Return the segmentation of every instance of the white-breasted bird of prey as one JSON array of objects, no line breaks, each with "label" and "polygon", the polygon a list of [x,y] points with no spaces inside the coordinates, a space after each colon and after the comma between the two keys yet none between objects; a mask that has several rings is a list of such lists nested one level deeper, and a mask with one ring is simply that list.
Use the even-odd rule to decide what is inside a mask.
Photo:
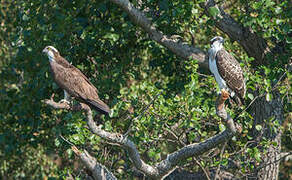
[{"label": "white-breasted bird of prey", "polygon": [[99,98],[97,89],[81,71],[72,65],[65,59],[61,56],[57,49],[52,46],[46,46],[42,52],[47,54],[49,60],[51,73],[55,82],[60,88],[64,90],[64,99],[60,101],[69,103],[70,99],[70,96],[75,97],[79,101],[88,105],[98,111],[109,116],[110,112],[110,108],[102,101]]},{"label": "white-breasted bird of prey", "polygon": [[219,86],[221,93],[221,94],[226,93],[240,106],[240,105],[244,104],[244,99],[246,91],[246,87],[242,69],[241,69],[240,65],[236,59],[223,48],[224,39],[218,35],[210,40],[211,47],[208,52],[209,54],[209,68],[215,77],[216,81]]}]

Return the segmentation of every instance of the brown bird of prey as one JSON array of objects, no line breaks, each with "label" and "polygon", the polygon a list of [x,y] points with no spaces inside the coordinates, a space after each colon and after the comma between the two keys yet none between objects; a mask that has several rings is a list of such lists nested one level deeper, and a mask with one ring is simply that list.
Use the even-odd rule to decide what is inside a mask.
[{"label": "brown bird of prey", "polygon": [[221,95],[226,94],[230,95],[231,99],[235,100],[235,102],[239,105],[245,104],[244,103],[244,99],[246,91],[246,87],[242,69],[241,69],[240,65],[235,58],[226,51],[223,46],[224,41],[222,37],[218,36],[215,37],[210,40],[211,46],[209,50],[209,68],[212,73],[213,73],[221,91]]},{"label": "brown bird of prey", "polygon": [[49,60],[51,72],[54,80],[59,87],[64,90],[64,99],[60,100],[63,102],[69,103],[70,99],[70,96],[75,97],[79,101],[88,105],[98,111],[109,116],[110,112],[110,108],[102,101],[99,98],[97,89],[81,71],[72,65],[65,59],[61,56],[57,49],[52,46],[46,46],[42,52],[47,54]]}]

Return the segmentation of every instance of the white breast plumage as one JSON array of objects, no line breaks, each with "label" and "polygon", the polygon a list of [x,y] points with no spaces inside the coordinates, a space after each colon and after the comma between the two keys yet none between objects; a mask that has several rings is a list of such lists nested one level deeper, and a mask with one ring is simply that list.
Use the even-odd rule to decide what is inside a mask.
[{"label": "white breast plumage", "polygon": [[224,80],[220,75],[218,71],[217,65],[216,64],[216,60],[214,59],[209,58],[209,66],[210,70],[213,74],[215,76],[215,80],[216,80],[219,86],[220,90],[222,89],[226,89],[227,90],[226,82]]},{"label": "white breast plumage", "polygon": [[217,65],[216,60],[216,56],[217,52],[223,48],[224,47],[220,44],[215,43],[209,50],[209,68],[212,73],[215,77],[215,79],[219,86],[220,90],[223,89],[224,89],[230,92],[232,97],[234,95],[234,91],[233,93],[228,87],[225,80],[220,76]]}]

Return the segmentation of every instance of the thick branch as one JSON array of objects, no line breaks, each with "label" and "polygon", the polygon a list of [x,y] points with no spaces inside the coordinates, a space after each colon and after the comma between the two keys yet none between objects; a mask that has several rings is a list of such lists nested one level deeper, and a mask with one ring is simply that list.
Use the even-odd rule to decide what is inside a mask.
[{"label": "thick branch", "polygon": [[[69,110],[78,111],[82,110],[86,112],[87,122],[88,125],[91,131],[95,134],[108,141],[116,144],[121,146],[128,151],[130,157],[135,167],[144,173],[151,177],[157,177],[158,173],[157,169],[147,164],[142,160],[138,151],[135,145],[128,137],[121,134],[108,132],[101,129],[101,126],[97,126],[94,121],[93,118],[91,109],[87,105],[82,103],[80,104],[75,105],[71,107],[68,104],[64,103],[58,103],[53,101],[55,100],[51,99],[49,100],[45,100],[45,103],[57,109],[65,109]],[[88,162],[84,162],[85,164]]]},{"label": "thick branch", "polygon": [[228,140],[234,136],[234,134],[230,129],[226,129],[226,130],[198,144],[191,144],[184,147],[183,148],[168,155],[166,159],[160,162],[156,165],[159,170],[161,175],[165,175],[166,174],[170,171],[181,161],[193,156],[196,157],[204,153],[213,148],[217,147],[218,145],[228,141]]},{"label": "thick branch", "polygon": [[[135,144],[127,136],[117,133],[111,133],[101,129],[101,126],[97,126],[94,122],[91,109],[85,104],[79,104],[72,106],[72,107],[65,103],[57,103],[52,99],[48,100],[45,100],[45,103],[55,108],[60,109],[64,109],[77,111],[81,110],[86,111],[87,123],[91,131],[95,134],[108,141],[116,144],[121,146],[128,151],[130,159],[131,159],[135,167],[141,171],[148,176],[157,179],[159,179],[168,174],[172,171],[179,162],[189,157],[198,156],[222,143],[227,141],[235,135],[236,131],[233,121],[230,117],[226,112],[224,108],[217,110],[217,114],[225,121],[227,122],[227,129],[219,134],[208,139],[201,143],[197,144],[191,144],[180,149],[168,155],[166,159],[158,163],[154,166],[147,164],[142,160],[138,151]],[[97,163],[93,165],[92,162],[96,162],[90,158],[89,154],[85,152],[81,158],[86,166],[91,167],[92,173],[99,173],[99,177],[101,172],[101,166],[97,166]],[[108,172],[104,168],[103,173]]]},{"label": "thick branch", "polygon": [[206,57],[205,52],[197,48],[195,48],[186,44],[187,43],[177,42],[176,40],[169,37],[165,35],[160,31],[159,31],[153,26],[151,22],[145,15],[145,14],[137,9],[127,0],[109,0],[112,2],[116,4],[121,7],[124,11],[128,13],[133,22],[139,26],[150,35],[150,38],[155,41],[164,46],[170,50],[178,56],[185,59],[194,59],[198,60],[199,64],[207,68],[208,66],[208,61]]},{"label": "thick branch", "polygon": [[207,0],[205,4],[205,10],[206,14],[210,14],[209,13],[210,8],[216,8],[219,10],[219,14],[215,17],[212,17],[215,23],[216,27],[225,33],[233,40],[237,41],[244,49],[248,55],[255,58],[257,63],[258,64],[262,64],[266,54],[271,51],[270,50],[265,40],[257,35],[250,27],[245,27],[234,20],[229,14],[225,13],[222,7],[218,7],[215,2],[215,0]]},{"label": "thick branch", "polygon": [[88,106],[87,105],[88,109],[86,110],[87,116],[87,123],[91,131],[95,134],[106,140],[121,146],[128,151],[130,157],[132,161],[136,168],[140,170],[151,177],[157,176],[158,174],[158,170],[153,167],[147,164],[142,160],[138,151],[135,145],[128,137],[118,133],[112,133],[105,131],[101,129],[101,126],[97,126],[93,120],[92,116],[92,112]]},{"label": "thick branch", "polygon": [[160,162],[155,166],[160,170],[160,174],[164,175],[166,174],[174,168],[178,163],[179,162],[187,158],[192,157],[196,157],[206,152],[211,149],[216,147],[220,144],[226,142],[234,136],[238,130],[239,129],[235,127],[233,120],[230,116],[226,111],[224,107],[225,99],[222,100],[222,96],[220,95],[219,95],[216,102],[216,112],[219,117],[225,122],[227,126],[226,130],[198,144],[191,144],[186,146],[179,150],[168,155],[166,159]]}]

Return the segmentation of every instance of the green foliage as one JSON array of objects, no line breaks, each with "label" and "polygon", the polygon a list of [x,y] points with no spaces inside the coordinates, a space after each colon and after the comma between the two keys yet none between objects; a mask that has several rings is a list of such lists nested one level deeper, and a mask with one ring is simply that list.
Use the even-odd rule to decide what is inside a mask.
[{"label": "green foliage", "polygon": [[[1,16],[6,28],[0,32],[1,43],[0,56],[0,107],[0,176],[37,179],[68,177],[68,172],[74,175],[85,174],[81,167],[76,169],[72,166],[76,160],[67,141],[73,143],[81,149],[86,149],[101,163],[108,167],[121,179],[131,179],[133,174],[131,170],[132,164],[126,153],[118,147],[106,144],[99,137],[93,136],[86,127],[85,116],[81,113],[55,110],[45,105],[42,100],[50,97],[54,92],[56,101],[62,99],[63,93],[53,81],[49,73],[48,60],[41,52],[46,45],[54,45],[64,57],[88,76],[93,84],[98,88],[100,97],[113,109],[113,119],[102,117],[103,128],[112,132],[124,133],[131,127],[130,138],[135,142],[145,161],[154,164],[185,144],[198,143],[222,131],[226,128],[216,115],[214,104],[218,90],[214,77],[207,75],[207,70],[199,69],[196,60],[183,60],[175,56],[171,51],[148,39],[146,33],[132,23],[128,15],[115,5],[107,1],[46,1],[20,0],[1,4]],[[269,47],[278,47],[274,57],[268,58],[269,63],[256,67],[252,66],[253,58],[248,57],[236,42],[231,42],[226,38],[226,49],[232,51],[234,56],[240,59],[245,72],[248,92],[246,99],[247,104],[263,93],[267,99],[272,101],[276,83],[283,100],[285,117],[291,116],[291,102],[288,102],[292,90],[288,88],[291,75],[285,67],[291,54],[291,14],[289,1],[284,1],[277,5],[271,0],[263,1],[238,1],[233,7],[228,9],[229,13],[245,26],[249,26],[268,41]],[[174,1],[164,0],[160,1],[148,0],[141,5],[140,9],[150,9],[146,16],[152,19],[157,28],[168,35],[178,34],[188,43],[205,50],[209,47],[209,39],[215,35],[222,35],[214,27],[212,20],[204,14],[200,4],[205,1]],[[242,135],[233,138],[226,147],[221,157],[216,152],[220,147],[201,158],[203,167],[214,167],[220,165],[227,165],[229,158],[241,160],[241,173],[251,173],[261,160],[261,151],[251,143],[254,139],[252,129],[259,131],[267,127],[260,125],[253,126],[253,116],[248,112],[243,112],[237,120],[243,127]],[[291,151],[291,123],[287,123],[282,148]],[[179,165],[192,172],[200,169],[191,157]],[[272,119],[265,120],[274,132],[279,129],[280,123]],[[277,144],[264,139],[260,144],[264,147]],[[229,106],[233,117],[240,112],[239,108]],[[51,158],[58,155],[62,160],[61,165],[54,163]],[[152,104],[141,117],[132,122],[135,117],[139,116],[150,102]],[[209,9],[212,16],[218,16],[218,9]],[[278,82],[281,75],[286,72],[286,76]],[[246,4],[249,9],[244,9]]]}]

